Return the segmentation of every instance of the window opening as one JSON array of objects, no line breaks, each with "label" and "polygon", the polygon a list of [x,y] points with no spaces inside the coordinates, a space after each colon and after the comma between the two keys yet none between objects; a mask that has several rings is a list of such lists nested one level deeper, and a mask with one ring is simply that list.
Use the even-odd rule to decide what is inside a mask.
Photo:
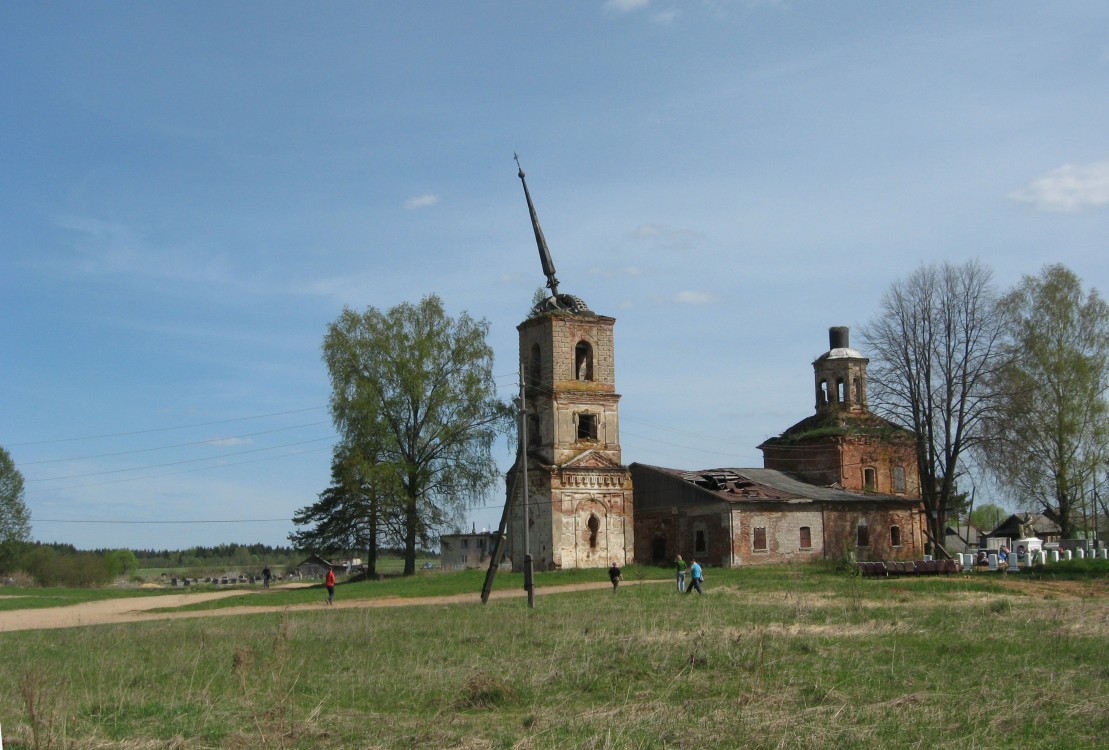
[{"label": "window opening", "polygon": [[580,341],[575,348],[575,376],[577,380],[589,381],[593,381],[593,353],[591,345],[585,341]]},{"label": "window opening", "polygon": [[707,543],[705,531],[702,529],[697,529],[695,532],[695,554],[704,554],[707,550]]},{"label": "window opening", "polygon": [[527,368],[528,384],[534,386],[540,385],[541,379],[541,352],[539,344],[532,344]]},{"label": "window opening", "polygon": [[857,547],[864,548],[869,546],[869,530],[867,525],[862,524],[857,527]]},{"label": "window opening", "polygon": [[901,531],[898,526],[891,526],[890,531],[891,547],[898,547],[902,546]]},{"label": "window opening", "polygon": [[597,441],[597,415],[589,413],[578,413],[577,438],[580,441]]},{"label": "window opening", "polygon": [[864,468],[864,490],[872,492],[876,490],[876,471],[873,467]]},{"label": "window opening", "polygon": [[854,399],[856,404],[861,405],[864,403],[862,382],[861,378],[856,377],[853,381],[854,389]]},{"label": "window opening", "polygon": [[591,513],[587,522],[587,526],[589,533],[589,544],[590,548],[596,548],[600,523],[598,518],[596,515]]},{"label": "window opening", "polygon": [[541,424],[539,415],[528,415],[527,420],[527,443],[530,448],[541,444],[540,424]]},{"label": "window opening", "polygon": [[767,546],[766,529],[763,527],[757,527],[753,529],[753,551],[767,551]]},{"label": "window opening", "polygon": [[828,384],[826,380],[821,380],[818,387],[818,403],[828,405]]},{"label": "window opening", "polygon": [[799,545],[801,549],[811,549],[811,527],[804,526],[799,529]]},{"label": "window opening", "polygon": [[844,381],[841,379],[836,379],[836,399],[837,403],[843,403],[845,400],[844,385]]}]

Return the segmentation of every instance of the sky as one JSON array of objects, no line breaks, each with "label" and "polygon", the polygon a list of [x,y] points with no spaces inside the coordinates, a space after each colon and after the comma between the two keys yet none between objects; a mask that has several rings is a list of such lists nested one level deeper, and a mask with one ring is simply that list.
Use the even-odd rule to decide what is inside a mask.
[{"label": "sky", "polygon": [[[1109,4],[1102,2],[776,2],[772,0],[582,0],[571,2],[72,2],[0,4],[0,438],[23,475],[34,540],[97,548],[170,549],[235,542],[286,545],[292,515],[326,488],[336,434],[327,409],[331,386],[319,350],[328,325],[347,307],[385,309],[435,293],[449,311],[489,321],[499,391],[507,400],[517,389],[517,332],[543,276],[513,155],[519,155],[564,291],[614,319],[623,460],[685,469],[762,466],[757,445],[814,412],[812,360],[828,349],[828,327],[850,326],[852,346],[867,354],[858,331],[879,313],[883,292],[923,264],[980,260],[1001,292],[1055,262],[1104,292],[1109,276]],[[497,526],[504,483],[465,516],[464,529]],[[502,443],[494,457],[507,470],[514,451]]]}]

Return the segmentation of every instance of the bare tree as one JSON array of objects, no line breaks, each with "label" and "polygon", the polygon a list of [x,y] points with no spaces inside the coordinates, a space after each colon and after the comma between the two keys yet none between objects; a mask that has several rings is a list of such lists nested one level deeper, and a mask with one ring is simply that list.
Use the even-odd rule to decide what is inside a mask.
[{"label": "bare tree", "polygon": [[1075,537],[1079,519],[1088,518],[1087,505],[1097,487],[1098,469],[1106,463],[1109,440],[1109,407],[1104,396],[1109,385],[1109,307],[1093,289],[1084,297],[1080,279],[1063,265],[1049,265],[1037,276],[1025,276],[1020,285],[1001,300],[1008,322],[1008,365],[998,373],[997,390],[1003,395],[998,412],[988,422],[989,441],[983,444],[993,478],[1026,506],[1040,510],[1059,525],[1065,537]]},{"label": "bare tree", "polygon": [[991,271],[975,260],[959,265],[948,263],[921,266],[906,279],[895,282],[882,298],[881,311],[862,331],[872,357],[868,375],[872,408],[891,421],[914,431],[922,500],[927,518],[927,533],[936,546],[942,541],[946,517],[962,503],[957,484],[963,472],[961,458],[980,438],[983,419],[994,409],[994,396],[990,384],[1003,359],[1001,323]]}]

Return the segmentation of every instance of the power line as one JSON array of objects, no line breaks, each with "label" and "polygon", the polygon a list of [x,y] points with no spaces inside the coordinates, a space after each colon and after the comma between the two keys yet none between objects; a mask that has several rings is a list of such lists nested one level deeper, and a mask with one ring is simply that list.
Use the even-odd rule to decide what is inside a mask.
[{"label": "power line", "polygon": [[163,478],[177,475],[225,468],[302,455],[318,452],[324,448],[317,448],[274,456],[265,457],[242,461],[224,463],[216,466],[202,467],[160,474],[149,475],[140,477],[133,477],[61,487],[51,488],[52,492],[58,492],[132,482],[146,480]]},{"label": "power line", "polygon": [[290,518],[239,519],[221,520],[173,520],[153,521],[131,520],[92,520],[70,519],[42,519],[34,518],[33,523],[86,524],[104,524],[161,525],[188,524],[228,524],[251,523],[268,523],[277,522],[292,523]]},{"label": "power line", "polygon": [[191,459],[159,464],[96,472],[74,475],[33,479],[25,479],[27,483],[83,478],[128,472],[208,461],[219,460],[227,456],[246,455],[286,447],[292,447],[319,442],[325,440],[337,440],[337,434],[326,437],[268,447],[230,453],[221,456]]},{"label": "power line", "polygon": [[224,440],[232,440],[321,425],[330,423],[326,421],[321,421],[251,433],[213,438],[205,440],[162,446],[109,453],[25,462],[21,462],[19,466],[26,466],[73,461],[85,460],[126,455],[185,447],[214,444]]},{"label": "power line", "polygon": [[9,444],[9,447],[18,447],[80,441],[85,440],[103,439],[194,428],[273,417],[319,410],[328,408],[326,405],[286,411],[193,424],[109,434],[65,438]]}]

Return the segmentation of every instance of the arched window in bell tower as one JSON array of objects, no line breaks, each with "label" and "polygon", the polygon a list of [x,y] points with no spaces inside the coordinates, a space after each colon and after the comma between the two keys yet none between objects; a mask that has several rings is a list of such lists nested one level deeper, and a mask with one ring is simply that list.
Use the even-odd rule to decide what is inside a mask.
[{"label": "arched window in bell tower", "polygon": [[858,377],[853,378],[854,394],[854,403],[858,406],[863,406],[865,402],[863,395],[863,386],[862,379]]},{"label": "arched window in bell tower", "polygon": [[845,393],[844,382],[841,377],[836,379],[836,390],[835,397],[837,405],[845,403]]},{"label": "arched window in bell tower", "polygon": [[829,401],[828,384],[826,380],[821,380],[818,387],[818,404],[827,405]]},{"label": "arched window in bell tower", "polygon": [[583,381],[593,381],[593,352],[592,347],[588,342],[583,340],[578,342],[575,348],[575,379]]}]

